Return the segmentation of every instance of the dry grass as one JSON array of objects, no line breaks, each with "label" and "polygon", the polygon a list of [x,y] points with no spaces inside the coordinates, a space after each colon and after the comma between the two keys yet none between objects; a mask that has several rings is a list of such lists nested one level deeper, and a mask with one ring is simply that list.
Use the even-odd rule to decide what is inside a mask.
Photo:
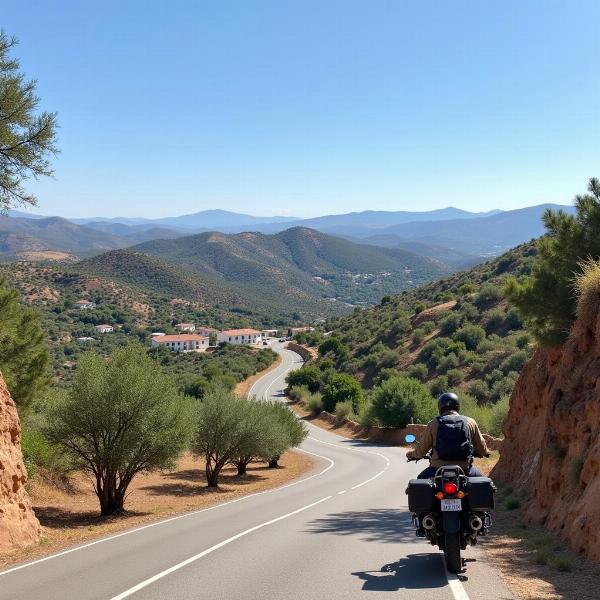
[{"label": "dry grass", "polygon": [[577,312],[578,318],[585,320],[590,320],[595,317],[600,305],[600,262],[590,257],[578,263],[580,271],[574,278],[574,284],[578,299]]},{"label": "dry grass", "polygon": [[124,516],[100,517],[98,503],[89,479],[80,474],[72,478],[68,486],[34,481],[31,486],[31,496],[34,509],[43,527],[43,537],[38,545],[8,553],[0,554],[0,567],[50,554],[67,547],[174,515],[204,508],[256,492],[277,487],[304,474],[312,468],[312,460],[305,454],[291,451],[284,454],[280,460],[280,469],[270,469],[263,463],[249,464],[247,476],[238,477],[235,467],[228,467],[223,471],[218,491],[205,486],[203,462],[189,454],[182,456],[173,472],[152,473],[138,476],[131,485]]}]

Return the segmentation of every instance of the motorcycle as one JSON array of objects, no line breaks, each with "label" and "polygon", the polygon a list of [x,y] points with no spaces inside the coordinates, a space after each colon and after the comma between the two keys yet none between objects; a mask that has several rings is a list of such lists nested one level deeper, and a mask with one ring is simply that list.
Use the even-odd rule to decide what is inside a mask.
[{"label": "motorcycle", "polygon": [[[410,479],[406,492],[408,496],[409,509],[413,514],[413,521],[417,537],[426,537],[432,545],[437,545],[444,554],[447,570],[452,573],[460,573],[463,569],[461,551],[466,549],[467,545],[477,545],[478,537],[487,535],[492,523],[491,512],[494,507],[494,495],[497,489],[489,477],[468,477],[460,466],[450,465],[438,468],[433,479]],[[404,438],[408,444],[416,440],[415,435],[409,434]],[[429,454],[425,458],[432,458]],[[420,459],[407,459],[416,461]]]}]

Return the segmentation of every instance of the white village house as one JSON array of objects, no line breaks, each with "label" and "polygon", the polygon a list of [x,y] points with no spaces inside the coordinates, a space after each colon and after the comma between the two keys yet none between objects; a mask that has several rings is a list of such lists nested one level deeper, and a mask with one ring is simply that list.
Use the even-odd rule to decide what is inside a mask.
[{"label": "white village house", "polygon": [[78,309],[83,310],[87,310],[94,309],[97,307],[96,303],[86,299],[83,299],[75,303],[75,305]]},{"label": "white village house", "polygon": [[198,352],[205,351],[209,346],[209,337],[196,334],[186,334],[166,335],[162,335],[152,336],[151,341],[152,349],[161,346],[165,346],[173,352],[187,352],[194,351]]},{"label": "white village house", "polygon": [[175,329],[176,329],[181,332],[195,332],[196,330],[195,324],[191,323],[179,323],[175,325]]},{"label": "white village house", "polygon": [[264,338],[277,337],[278,331],[277,329],[266,329],[261,332],[263,337]]},{"label": "white village house", "polygon": [[114,331],[114,327],[112,325],[104,324],[100,324],[95,326],[95,330],[99,333],[109,333]]},{"label": "white village house", "polygon": [[253,329],[236,329],[232,330],[227,330],[219,332],[217,337],[218,339],[218,343],[225,343],[237,345],[254,344],[258,344],[262,342],[262,334],[260,331]]}]

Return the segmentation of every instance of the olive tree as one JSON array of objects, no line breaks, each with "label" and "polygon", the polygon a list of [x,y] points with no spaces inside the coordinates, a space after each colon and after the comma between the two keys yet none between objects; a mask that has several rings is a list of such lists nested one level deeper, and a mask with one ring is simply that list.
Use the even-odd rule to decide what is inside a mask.
[{"label": "olive tree", "polygon": [[268,462],[270,468],[277,468],[279,458],[287,449],[300,445],[308,435],[308,431],[304,423],[299,420],[285,405],[277,402],[270,402],[264,404],[268,417],[268,421],[270,425],[268,433],[263,442],[263,448],[261,453],[261,457]]},{"label": "olive tree", "polygon": [[253,429],[247,425],[255,415],[248,405],[248,401],[237,396],[228,390],[220,387],[213,387],[205,395],[199,406],[197,418],[197,426],[193,446],[196,453],[204,459],[207,487],[218,487],[220,473],[226,465],[241,457],[246,455],[253,442]]},{"label": "olive tree", "polygon": [[116,350],[108,361],[96,353],[85,354],[79,362],[73,383],[65,398],[49,406],[46,432],[50,440],[61,445],[80,467],[92,475],[102,515],[122,513],[128,488],[134,477],[142,472],[172,467],[176,458],[191,440],[192,422],[189,400],[179,395],[173,380],[161,372],[159,365],[148,356],[141,345],[132,344],[124,348]]}]

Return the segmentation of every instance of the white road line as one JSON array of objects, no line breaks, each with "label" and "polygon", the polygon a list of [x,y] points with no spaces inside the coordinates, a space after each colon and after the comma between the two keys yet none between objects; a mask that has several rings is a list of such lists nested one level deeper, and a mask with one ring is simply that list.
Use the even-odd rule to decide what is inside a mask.
[{"label": "white road line", "polygon": [[470,600],[470,599],[461,582],[459,578],[456,574],[448,572],[446,568],[445,570],[446,576],[450,589],[455,600]]},{"label": "white road line", "polygon": [[315,456],[329,462],[328,466],[320,472],[288,484],[271,489],[253,493],[236,499],[205,508],[172,517],[135,528],[110,536],[104,537],[100,539],[84,544],[35,560],[16,566],[0,572],[0,577],[35,565],[53,559],[109,541],[154,527],[223,507],[261,495],[269,493],[273,493],[300,484],[324,474],[332,468],[336,464],[333,460],[322,455],[299,448],[296,448],[298,451]]},{"label": "white road line", "polygon": [[346,490],[341,490],[343,491],[339,491],[338,494],[339,495],[345,494],[348,491]]},{"label": "white road line", "polygon": [[350,489],[353,490],[357,489],[367,484],[376,479],[385,473],[385,470],[383,470],[378,473],[372,477],[356,485],[351,487]]},{"label": "white road line", "polygon": [[56,558],[106,542],[151,528],[202,513],[217,509],[258,496],[280,491],[305,482],[320,476],[324,474],[335,466],[335,461],[322,455],[299,448],[296,448],[298,451],[315,456],[329,462],[329,465],[321,471],[317,473],[296,481],[271,489],[257,492],[232,500],[218,504],[213,506],[179,515],[155,522],[81,545],[35,560],[13,567],[4,571],[0,572],[0,577],[47,561]]},{"label": "white road line", "polygon": [[113,600],[122,600],[141,590],[151,584],[188,565],[234,541],[253,532],[295,515],[322,503],[332,498],[332,496],[327,496],[315,502],[248,529],[237,534],[163,571],[147,579],[118,595],[110,599]]}]

